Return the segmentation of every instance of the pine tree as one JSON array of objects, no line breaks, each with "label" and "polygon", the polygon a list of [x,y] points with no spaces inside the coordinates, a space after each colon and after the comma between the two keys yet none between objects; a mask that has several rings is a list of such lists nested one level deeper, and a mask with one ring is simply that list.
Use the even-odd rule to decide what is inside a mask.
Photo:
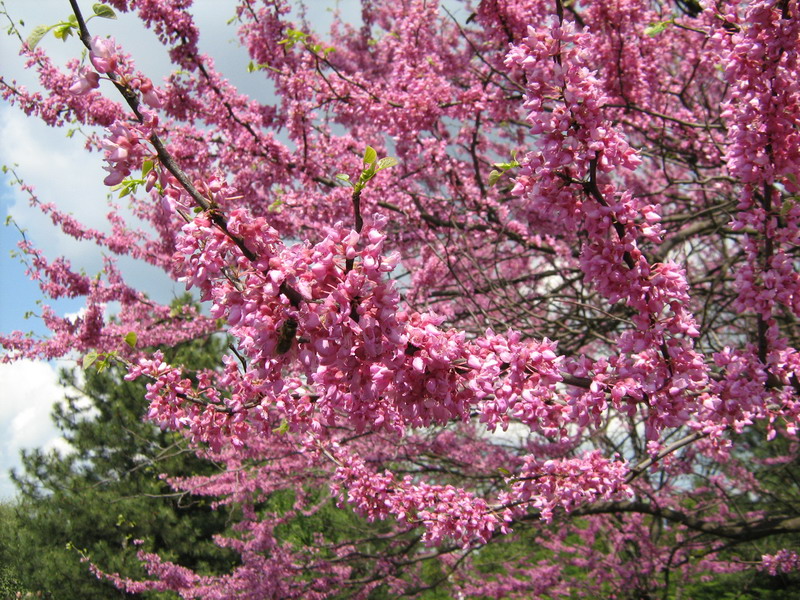
[{"label": "pine tree", "polygon": [[[85,557],[106,572],[143,575],[134,540],[145,539],[142,550],[157,551],[199,571],[215,572],[231,568],[232,556],[212,543],[211,535],[224,530],[229,514],[212,510],[207,501],[176,493],[160,475],[180,476],[212,473],[216,466],[198,458],[181,435],[162,431],[141,419],[145,410],[144,383],[124,381],[125,368],[120,365],[111,365],[105,370],[87,369],[82,379],[75,370],[61,372],[62,384],[69,390],[64,402],[55,406],[52,417],[73,451],[65,455],[38,449],[22,452],[23,472],[11,475],[20,492],[13,515],[4,513],[1,547],[7,561],[9,583],[51,598],[89,600],[129,596],[91,573]],[[221,353],[223,342],[215,337],[163,350],[172,361],[199,361],[211,366]],[[151,597],[175,597],[171,594],[152,594]]]}]

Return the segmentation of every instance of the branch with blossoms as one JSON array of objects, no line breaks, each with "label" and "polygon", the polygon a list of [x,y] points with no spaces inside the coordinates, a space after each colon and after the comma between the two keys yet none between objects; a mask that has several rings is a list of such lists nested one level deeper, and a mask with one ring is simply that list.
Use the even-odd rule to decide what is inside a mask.
[{"label": "branch with blossoms", "polygon": [[[117,10],[138,10],[182,69],[158,90],[111,41],[91,37],[78,10],[75,17],[92,66],[70,63],[68,78],[30,48],[49,94],[48,111],[106,127],[107,184],[148,195],[131,202],[157,233],[128,241],[130,254],[149,248],[166,271],[200,293],[215,323],[233,337],[233,353],[214,374],[184,372],[137,348],[124,349],[131,376],[148,377],[149,419],[185,432],[211,454],[222,456],[229,472],[199,487],[250,504],[238,538],[227,539],[248,562],[228,580],[257,597],[321,597],[350,583],[365,595],[380,585],[396,595],[445,585],[452,596],[671,595],[678,585],[741,568],[745,541],[794,535],[796,514],[764,510],[769,487],[749,460],[762,451],[795,456],[799,413],[796,246],[798,241],[797,172],[797,2],[691,5],[670,14],[668,5],[641,1],[573,4],[485,0],[464,23],[440,17],[434,2],[366,2],[361,30],[336,22],[330,42],[291,21],[285,1],[239,2],[236,17],[256,75],[272,82],[280,99],[268,107],[237,93],[197,50],[197,31],[185,11],[142,0],[113,0]],[[318,510],[309,490],[327,484],[337,499],[385,534],[385,556],[369,549],[379,534],[279,550],[281,526]],[[120,331],[103,322],[98,285],[80,348],[96,340],[99,353],[114,351]],[[217,585],[146,556],[156,578],[182,580],[172,588],[201,597]],[[255,506],[285,492],[297,498],[291,512],[260,519]],[[41,259],[36,269],[78,291],[87,281]],[[501,573],[480,562],[505,543],[518,558]],[[99,84],[112,80],[128,108],[100,99]],[[318,582],[279,568],[278,560],[315,567]],[[59,227],[78,233],[81,228],[54,209],[45,209]],[[5,89],[9,101],[40,107],[32,94]],[[7,344],[30,354],[42,346],[15,337]],[[448,574],[427,581],[419,561]],[[583,574],[572,590],[563,579],[572,569]],[[441,548],[416,561],[420,543]],[[255,573],[275,573],[268,584],[253,579]],[[376,575],[358,570],[359,555]],[[111,239],[83,232],[103,246]]]},{"label": "branch with blossoms", "polygon": [[[259,257],[248,248],[244,240],[228,230],[227,221],[213,200],[203,196],[168,151],[155,131],[158,122],[154,115],[148,111],[143,110],[136,92],[140,93],[143,101],[153,108],[158,108],[160,101],[152,91],[152,84],[148,78],[129,77],[127,73],[117,70],[116,49],[111,41],[91,37],[76,0],[69,1],[77,20],[82,43],[90,52],[90,60],[98,73],[82,73],[82,78],[70,89],[74,93],[81,94],[99,85],[99,74],[106,74],[121,94],[143,128],[142,130],[132,130],[120,124],[113,125],[106,145],[106,159],[111,165],[109,177],[104,181],[108,185],[115,185],[131,172],[128,161],[137,159],[130,155],[135,148],[141,152],[139,140],[146,139],[153,145],[160,162],[190,196],[200,209],[207,212],[212,222],[224,232],[236,245],[245,257],[255,263]],[[302,294],[287,284],[282,284],[281,293],[285,295],[296,308],[303,299]]]}]

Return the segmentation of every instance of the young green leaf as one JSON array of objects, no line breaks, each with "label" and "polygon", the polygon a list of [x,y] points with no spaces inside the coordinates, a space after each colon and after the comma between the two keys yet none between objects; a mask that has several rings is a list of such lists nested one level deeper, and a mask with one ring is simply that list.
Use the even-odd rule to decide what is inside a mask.
[{"label": "young green leaf", "polygon": [[289,430],[289,425],[287,420],[283,418],[279,426],[273,429],[273,432],[282,435],[286,434]]},{"label": "young green leaf", "polygon": [[377,153],[375,149],[368,145],[365,150],[363,160],[364,164],[368,164],[370,165],[376,161],[377,157]]},{"label": "young green leaf", "polygon": [[53,33],[56,38],[65,41],[72,34],[72,30],[73,26],[68,23],[62,23],[54,27]]},{"label": "young green leaf", "polygon": [[384,157],[378,161],[376,171],[378,171],[395,166],[400,163],[397,159],[393,157]]},{"label": "young green leaf", "polygon": [[673,20],[671,19],[651,24],[651,25],[644,29],[644,34],[650,37],[654,37],[660,34],[667,29],[669,25],[673,24]]},{"label": "young green leaf", "polygon": [[83,369],[87,369],[93,365],[96,362],[100,355],[96,352],[92,351],[83,357],[82,364]]},{"label": "young green leaf", "polygon": [[125,343],[132,348],[135,348],[137,343],[138,337],[135,332],[131,331],[126,334],[124,338]]},{"label": "young green leaf", "polygon": [[110,19],[116,19],[117,17],[113,9],[110,7],[100,3],[95,3],[92,8],[95,15],[99,17]]},{"label": "young green leaf", "polygon": [[143,160],[142,169],[142,178],[144,178],[153,170],[154,166],[154,161],[150,159]]},{"label": "young green leaf", "polygon": [[26,42],[30,50],[34,50],[44,36],[52,29],[57,25],[46,26],[42,25],[35,27],[31,33],[26,40]]},{"label": "young green leaf", "polygon": [[488,182],[489,186],[494,186],[501,177],[502,177],[503,173],[502,171],[494,170],[490,172],[488,178]]},{"label": "young green leaf", "polygon": [[352,185],[350,181],[350,176],[346,174],[340,173],[335,176],[335,178],[341,181],[349,184]]}]

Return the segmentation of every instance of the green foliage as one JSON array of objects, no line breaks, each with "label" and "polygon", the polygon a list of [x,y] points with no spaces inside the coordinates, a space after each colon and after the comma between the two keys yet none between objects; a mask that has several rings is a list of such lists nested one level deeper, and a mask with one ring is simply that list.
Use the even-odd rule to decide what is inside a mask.
[{"label": "green foliage", "polygon": [[[196,457],[183,437],[163,431],[140,419],[145,410],[144,383],[123,381],[124,367],[110,360],[104,370],[85,370],[83,383],[75,371],[62,372],[62,383],[72,391],[62,404],[55,406],[53,418],[74,451],[64,456],[38,449],[23,453],[24,473],[12,475],[20,493],[15,505],[4,507],[0,516],[0,559],[6,570],[0,572],[0,590],[6,593],[24,590],[42,592],[45,598],[96,600],[129,596],[108,583],[97,579],[81,559],[83,554],[105,571],[140,578],[147,576],[136,557],[135,539],[146,541],[141,548],[205,573],[228,572],[235,564],[235,555],[216,546],[210,537],[225,530],[229,515],[224,511],[212,511],[207,500],[177,495],[159,475],[184,476],[209,474],[217,467]],[[224,342],[214,338],[200,342],[192,342],[164,351],[169,362],[209,368],[218,365]],[[152,592],[146,598],[171,598],[175,595]]]},{"label": "green foliage", "polygon": [[[794,443],[781,435],[767,442],[767,429],[762,423],[746,429],[734,439],[735,456],[752,474],[759,484],[760,493],[745,492],[728,495],[728,509],[735,514],[745,515],[753,511],[763,511],[767,514],[797,514],[800,509],[800,461],[784,459],[794,453],[789,446]],[[697,600],[800,600],[800,572],[774,575],[750,569],[742,572],[726,574],[713,574],[708,582],[697,581],[681,590],[682,597]],[[800,545],[800,537],[795,534],[783,534],[755,540],[749,543],[736,545],[723,552],[723,556],[732,557],[744,563],[757,564],[763,554],[773,554],[784,548],[796,550]],[[708,483],[700,480],[699,485]]]},{"label": "green foliage", "polygon": [[350,180],[350,176],[346,174],[337,174],[336,179],[353,187],[355,193],[360,193],[366,185],[376,174],[382,170],[390,168],[399,164],[397,159],[393,157],[385,157],[378,160],[376,150],[370,146],[367,146],[362,161],[363,167],[358,180],[354,183]]},{"label": "green foliage", "polygon": [[136,332],[131,331],[126,334],[124,338],[125,343],[131,347],[131,348],[135,348],[137,343],[138,339]]},{"label": "green foliage", "polygon": [[[771,576],[765,573],[748,571],[737,573],[715,575],[711,581],[694,583],[687,586],[682,590],[682,597],[695,600],[800,600],[800,579],[795,575],[785,575]],[[679,596],[673,595],[676,600]]]},{"label": "green foliage", "polygon": [[314,43],[310,41],[311,36],[300,30],[288,29],[286,38],[278,42],[279,45],[285,45],[288,50],[299,44],[316,55],[322,55],[323,58],[327,58],[328,54],[335,51],[335,48],[323,46],[322,44]]},{"label": "green foliage", "polygon": [[[51,30],[57,39],[64,41],[71,35],[77,32],[79,27],[77,19],[74,14],[70,14],[66,21],[62,21],[52,25],[42,25],[36,26],[26,39],[27,44],[32,51],[34,49]],[[110,19],[117,19],[116,15],[112,8],[100,3],[95,3],[92,8],[94,14],[89,17],[87,21],[94,17],[98,17]]]},{"label": "green foliage", "polygon": [[521,166],[519,162],[516,159],[516,151],[513,151],[511,155],[511,160],[504,163],[494,163],[493,166],[497,169],[490,171],[488,178],[488,182],[490,186],[494,186],[501,177],[508,171],[514,168]]},{"label": "green foliage", "polygon": [[4,501],[0,506],[0,600],[15,598],[18,593],[23,594],[25,590],[16,574],[14,567],[14,554],[13,547],[6,541],[12,538],[17,527],[17,518],[13,504]]},{"label": "green foliage", "polygon": [[[355,581],[366,580],[375,575],[377,559],[404,563],[408,556],[398,552],[397,548],[390,550],[390,543],[395,540],[393,523],[391,519],[369,522],[347,507],[341,507],[332,499],[324,500],[328,489],[306,489],[305,505],[321,506],[318,510],[307,513],[294,510],[296,497],[292,491],[284,490],[274,493],[259,507],[262,517],[269,519],[271,515],[285,516],[292,512],[292,517],[281,524],[274,531],[281,544],[290,545],[296,549],[315,548],[315,557],[336,560],[338,555],[331,548],[343,545],[354,545],[354,551],[359,558],[347,563],[352,568],[351,579]],[[421,565],[422,587],[414,597],[420,600],[448,600],[452,598],[447,581],[447,574],[443,572],[440,563],[434,558],[435,554],[420,543],[421,531],[412,530],[400,536],[407,544],[404,550],[413,555],[415,546],[421,553],[431,553],[431,559],[417,558]],[[391,600],[397,597],[384,585],[371,590],[367,597],[371,600]],[[338,594],[333,594],[332,598],[353,598],[353,589],[344,589]],[[309,580],[316,576],[312,570],[305,573]],[[402,571],[396,575],[403,577]]]},{"label": "green foliage", "polygon": [[95,15],[102,18],[112,19],[116,19],[116,15],[112,8],[103,4],[99,3],[95,3],[92,8]]},{"label": "green foliage", "polygon": [[659,35],[665,31],[669,26],[674,25],[674,18],[654,23],[647,27],[644,31],[645,35],[651,37],[655,37]]}]

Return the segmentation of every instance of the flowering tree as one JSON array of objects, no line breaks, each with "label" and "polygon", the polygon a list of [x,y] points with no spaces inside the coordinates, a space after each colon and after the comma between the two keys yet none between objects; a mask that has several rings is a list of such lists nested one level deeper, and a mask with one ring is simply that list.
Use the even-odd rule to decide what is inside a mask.
[{"label": "flowering tree", "polygon": [[[241,565],[225,577],[208,577],[142,553],[154,580],[137,583],[107,574],[128,590],[173,589],[190,598],[412,595],[444,587],[455,597],[664,596],[713,574],[760,569],[776,574],[798,569],[798,480],[771,485],[769,475],[797,461],[800,408],[800,279],[798,275],[800,136],[800,7],[797,0],[734,2],[616,0],[584,3],[482,0],[462,23],[432,0],[364,0],[360,29],[336,21],[326,38],[291,20],[287,1],[238,0],[235,11],[240,39],[253,58],[249,68],[273,83],[280,102],[267,106],[240,94],[197,49],[198,33],[183,1],[111,0],[92,9],[100,17],[133,10],[169,49],[176,71],[160,86],[136,69],[132,59],[70,0],[73,16],[52,28],[59,37],[82,41],[89,56],[58,69],[35,44],[42,28],[22,48],[46,91],[37,94],[0,79],[4,99],[48,123],[105,127],[86,146],[104,153],[107,185],[129,197],[135,214],[151,227],[136,231],[112,212],[110,234],[92,230],[24,188],[59,228],[108,252],[102,277],[83,276],[24,241],[32,275],[50,297],[85,296],[86,312],[77,321],[42,312],[53,336],[40,342],[16,332],[1,338],[9,358],[58,356],[77,348],[88,364],[123,360],[131,378],[148,378],[149,419],[190,436],[199,452],[227,465],[219,476],[173,481],[173,486],[245,506],[237,534],[218,542],[241,553]],[[112,255],[145,260],[198,292],[209,311],[170,311],[124,283]],[[170,364],[147,348],[222,331],[236,340],[217,371]],[[284,532],[328,507],[330,497],[375,524],[288,539]],[[122,306],[112,319],[103,310],[111,300]],[[272,499],[292,497],[281,509]]]}]

